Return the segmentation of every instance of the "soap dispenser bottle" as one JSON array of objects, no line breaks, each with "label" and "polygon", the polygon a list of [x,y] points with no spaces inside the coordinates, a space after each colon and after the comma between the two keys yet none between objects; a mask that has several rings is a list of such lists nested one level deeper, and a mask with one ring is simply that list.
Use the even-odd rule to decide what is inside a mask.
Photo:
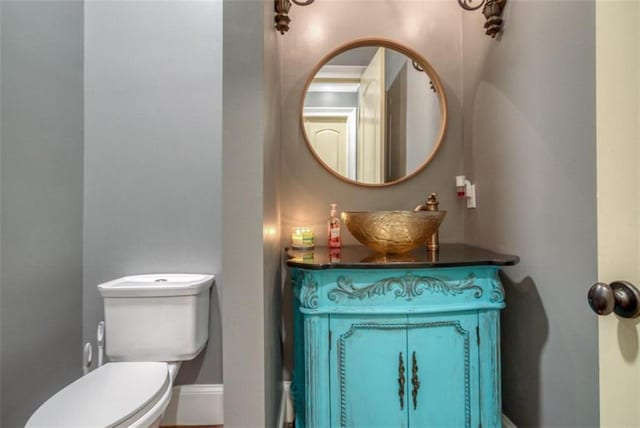
[{"label": "soap dispenser bottle", "polygon": [[330,217],[328,223],[328,248],[341,248],[341,240],[340,221],[337,217],[336,204],[331,202],[331,208]]}]

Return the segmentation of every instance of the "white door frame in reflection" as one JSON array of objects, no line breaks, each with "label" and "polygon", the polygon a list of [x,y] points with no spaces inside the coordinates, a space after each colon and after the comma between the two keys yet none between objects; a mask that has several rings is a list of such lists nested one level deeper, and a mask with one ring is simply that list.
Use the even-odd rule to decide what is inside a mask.
[{"label": "white door frame in reflection", "polygon": [[346,119],[347,129],[347,157],[348,161],[347,166],[347,177],[355,181],[356,173],[356,122],[357,124],[356,116],[357,108],[345,107],[304,107],[304,117],[306,121],[308,118],[327,117],[340,117]]}]

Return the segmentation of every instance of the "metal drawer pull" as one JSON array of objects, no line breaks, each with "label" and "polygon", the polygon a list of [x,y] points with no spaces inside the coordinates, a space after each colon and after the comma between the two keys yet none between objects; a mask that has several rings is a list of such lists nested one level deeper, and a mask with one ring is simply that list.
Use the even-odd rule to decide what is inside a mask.
[{"label": "metal drawer pull", "polygon": [[420,387],[420,381],[418,375],[418,370],[419,370],[416,356],[416,352],[414,350],[412,357],[412,383],[413,387],[412,391],[413,407],[415,411],[417,407],[417,399],[418,391]]},{"label": "metal drawer pull", "polygon": [[402,354],[400,351],[399,355],[398,378],[398,382],[399,388],[398,392],[400,404],[400,409],[403,410],[404,408],[405,383],[405,369]]}]

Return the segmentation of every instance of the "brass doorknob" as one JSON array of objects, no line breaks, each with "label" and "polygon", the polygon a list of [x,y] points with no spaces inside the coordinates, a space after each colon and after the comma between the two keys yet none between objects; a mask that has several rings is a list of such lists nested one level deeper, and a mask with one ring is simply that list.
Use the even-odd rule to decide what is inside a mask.
[{"label": "brass doorknob", "polygon": [[589,289],[587,297],[589,304],[593,311],[599,315],[607,315],[613,312],[622,317],[627,318],[635,318],[640,316],[640,293],[634,285],[626,281],[615,281],[609,284],[599,282],[595,284]]}]

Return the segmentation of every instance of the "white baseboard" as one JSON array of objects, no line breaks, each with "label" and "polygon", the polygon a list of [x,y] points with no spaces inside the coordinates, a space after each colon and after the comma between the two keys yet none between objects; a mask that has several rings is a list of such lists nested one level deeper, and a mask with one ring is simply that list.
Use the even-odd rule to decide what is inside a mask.
[{"label": "white baseboard", "polygon": [[290,389],[291,383],[290,381],[283,381],[283,387],[279,410],[279,415],[277,424],[277,428],[286,428],[286,424],[293,422],[294,416],[293,409],[293,405],[291,399]]},{"label": "white baseboard", "polygon": [[276,428],[286,428],[285,426],[286,420],[285,422],[286,414],[286,405],[287,395],[288,395],[285,389],[284,382],[283,384],[283,388],[281,396],[279,410],[277,423]]},{"label": "white baseboard", "polygon": [[173,388],[171,401],[160,426],[219,425],[223,424],[223,385],[213,384],[196,384],[194,385],[187,385],[177,386]]},{"label": "white baseboard", "polygon": [[502,414],[502,422],[503,428],[517,428],[516,426],[506,415]]}]

